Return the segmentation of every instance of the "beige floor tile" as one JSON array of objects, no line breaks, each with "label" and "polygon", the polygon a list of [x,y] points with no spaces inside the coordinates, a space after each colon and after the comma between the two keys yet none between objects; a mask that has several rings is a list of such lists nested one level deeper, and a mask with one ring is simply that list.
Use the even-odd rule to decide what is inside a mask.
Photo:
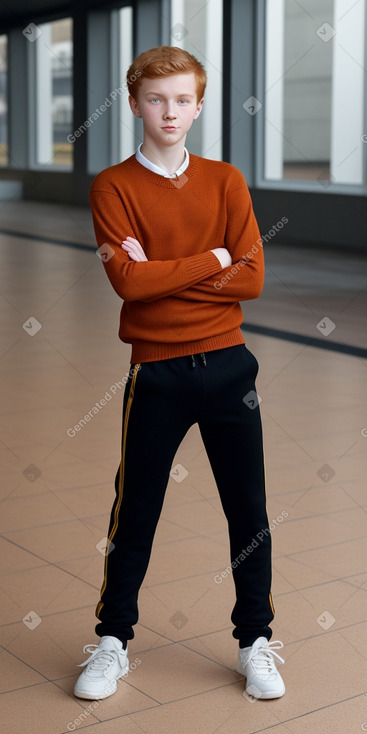
[{"label": "beige floor tile", "polygon": [[365,561],[367,550],[367,537],[354,540],[346,541],[327,546],[321,550],[311,550],[295,554],[295,560],[299,562],[307,565],[323,572],[333,574],[334,578],[349,576],[365,572]]},{"label": "beige floor tile", "polygon": [[[83,653],[83,647],[88,644],[98,644],[99,638],[94,631],[97,620],[95,616],[95,604],[92,605],[49,615],[42,618],[42,622],[35,630],[31,631],[22,623],[4,625],[0,626],[0,643],[4,649],[46,678],[54,681],[77,674],[79,670],[76,666],[88,657]],[[139,623],[135,628],[136,637],[129,642],[129,657],[133,663],[139,652],[170,644],[170,640],[166,639]]]},{"label": "beige floor tile", "polygon": [[313,548],[326,548],[335,544],[335,542],[341,543],[355,537],[355,532],[353,527],[339,523],[335,520],[333,515],[321,515],[293,521],[290,513],[288,518],[285,518],[284,522],[276,526],[272,533],[274,559],[280,556],[300,553]]},{"label": "beige floor tile", "polygon": [[278,712],[280,721],[286,721],[292,718],[361,694],[365,692],[365,682],[366,662],[361,653],[353,648],[337,630],[321,636],[285,645],[283,657],[287,663],[279,667],[286,686],[286,695],[278,701]]},{"label": "beige floor tile", "polygon": [[[131,655],[129,652],[129,658],[130,670],[128,676],[118,681],[118,687],[116,693],[105,701],[100,701],[98,708],[95,709],[95,716],[101,721],[113,718],[119,716],[125,716],[134,712],[152,708],[159,705],[158,701],[135,687],[134,682],[136,676],[136,672],[142,663],[142,659],[137,655]],[[69,696],[73,696],[74,685],[80,672],[79,668],[78,675],[60,680],[55,683],[66,692]]]},{"label": "beige floor tile", "polygon": [[[103,581],[104,569],[104,556],[99,553],[92,556],[64,560],[57,563],[57,567],[76,577],[95,588],[95,594],[96,600],[98,599],[99,591]],[[105,526],[107,529],[107,522]]]},{"label": "beige floor tile", "polygon": [[[367,656],[365,643],[367,632],[367,622],[365,621],[363,622],[354,624],[344,629],[340,630],[339,634],[355,649],[367,660]],[[366,698],[367,701],[367,695]]]},{"label": "beige floor tile", "polygon": [[84,518],[91,517],[101,514],[109,513],[115,497],[115,492],[114,487],[107,483],[69,488],[54,491],[55,498],[62,504],[69,509],[73,516]]},{"label": "beige floor tile", "polygon": [[96,530],[88,520],[77,519],[71,521],[49,524],[41,528],[30,528],[5,534],[8,539],[28,550],[41,556],[52,563],[76,557],[90,556],[94,553],[98,553],[96,546],[103,537],[100,530]]},{"label": "beige floor tile", "polygon": [[278,494],[270,499],[277,503],[277,507],[282,507],[284,510],[292,513],[292,518],[296,518],[295,511],[299,512],[303,516],[337,512],[355,508],[356,504],[352,497],[339,485],[333,482],[321,486],[321,484],[316,485],[294,490],[290,493]]},{"label": "beige floor tile", "polygon": [[181,524],[167,520],[162,516],[159,521],[154,538],[154,547],[158,546],[162,544],[175,542],[192,538],[196,538],[197,534],[194,529],[192,531],[186,527],[184,523]]},{"label": "beige floor tile", "polygon": [[[273,559],[273,570],[274,580],[281,576],[284,584],[288,584],[293,590],[297,590],[318,584],[323,584],[335,580],[335,568],[333,573],[328,573],[315,568],[298,560],[296,555],[292,557],[286,556],[280,556]],[[279,593],[283,593],[282,589]]]},{"label": "beige floor tile", "polygon": [[1,531],[4,532],[26,528],[45,526],[54,522],[56,517],[61,522],[75,518],[74,511],[70,511],[63,501],[54,496],[50,491],[37,496],[17,498],[9,498],[2,504],[1,523]]},{"label": "beige floor tile", "polygon": [[210,691],[197,693],[180,700],[165,704],[148,711],[144,711],[132,715],[131,720],[139,726],[145,734],[186,734],[193,732],[199,732],[201,734],[247,734],[264,731],[268,727],[276,725],[280,720],[277,715],[278,701],[257,702],[254,706],[243,696],[244,683],[240,681],[231,685],[219,686]]},{"label": "beige floor tile", "polygon": [[46,680],[33,669],[22,662],[13,655],[4,650],[0,650],[0,692],[3,693],[3,692],[15,690],[34,685],[45,681]]},{"label": "beige floor tile", "polygon": [[[286,503],[288,496],[290,502],[295,504],[294,499],[298,499],[298,495],[302,495],[316,484],[321,485],[320,478],[316,474],[318,467],[315,470],[314,462],[308,457],[304,457],[296,464],[285,459],[285,463],[281,465],[275,461],[269,455],[272,439],[265,437],[265,461],[267,477],[267,496],[276,497],[280,496]],[[292,456],[292,448],[289,448],[289,455]]]},{"label": "beige floor tile", "polygon": [[341,484],[344,492],[355,502],[357,506],[362,506],[362,507],[366,505],[366,494],[365,481],[361,481],[360,479],[352,479],[354,480],[343,481]]},{"label": "beige floor tile", "polygon": [[0,627],[0,640],[4,648],[42,675],[49,679],[55,680],[78,673],[77,664],[81,663],[86,657],[83,653],[83,646],[87,644],[98,644],[99,639],[94,631],[96,620],[94,613],[95,606],[76,609],[43,617],[40,625],[32,631],[27,628],[23,623],[11,624]]},{"label": "beige floor tile", "polygon": [[0,538],[1,575],[3,574],[12,573],[30,568],[43,566],[47,565],[47,562],[36,556],[24,550],[5,538]]},{"label": "beige floor tile", "polygon": [[341,581],[337,581],[303,589],[289,594],[275,595],[274,600],[276,612],[276,621],[284,640],[295,640],[310,637],[323,636],[330,630],[347,627],[363,621],[367,618],[367,597],[365,588],[359,589],[352,585]]},{"label": "beige floor tile", "polygon": [[123,734],[144,734],[141,727],[134,723],[128,714],[122,718],[118,717],[108,721],[104,721],[98,724],[93,724],[93,728],[91,728],[91,734]]},{"label": "beige floor tile", "polygon": [[[2,725],[5,731],[14,734],[58,734],[83,728],[98,721],[92,714],[83,715],[83,703],[78,703],[76,699],[70,697],[56,685],[52,683],[44,683],[2,695]],[[76,727],[67,729],[68,725]]]},{"label": "beige floor tile", "polygon": [[274,559],[272,569],[272,594],[275,598],[277,595],[286,594],[293,591],[297,588],[289,581],[285,574],[280,571],[277,562],[284,559]]},{"label": "beige floor tile", "polygon": [[93,606],[68,611],[42,618],[42,622],[35,630],[30,630],[22,623],[14,624],[1,627],[0,632],[1,643],[7,650],[50,680],[55,680],[78,673],[77,665],[86,659],[83,650],[84,645],[93,644],[98,644],[99,639],[94,631],[96,620]]},{"label": "beige floor tile", "polygon": [[140,654],[141,663],[134,671],[134,676],[131,682],[136,688],[160,703],[176,700],[231,683],[238,679],[238,674],[190,650],[185,646],[175,643],[154,650],[150,650]]},{"label": "beige floor tile", "polygon": [[119,447],[118,441],[115,442],[116,457],[110,461],[105,459],[105,451],[99,460],[86,462],[77,457],[73,457],[68,454],[59,451],[51,454],[49,458],[45,460],[42,466],[45,480],[53,491],[60,490],[89,487],[91,486],[102,485],[106,487],[110,486],[110,493],[113,497],[114,487],[114,481],[119,461],[118,451]]},{"label": "beige floor tile", "polygon": [[[367,507],[363,508],[354,505],[354,508],[347,509],[342,512],[332,512],[329,516],[333,522],[339,526],[345,526],[352,529],[356,538],[360,538],[365,534],[367,525]],[[339,527],[337,533],[337,537],[339,537]]]},{"label": "beige floor tile", "polygon": [[309,734],[310,731],[314,734],[326,734],[326,732],[332,732],[332,734],[356,734],[367,730],[366,701],[366,695],[352,697],[348,700],[344,700],[311,713],[303,716],[300,718],[295,718],[271,729],[271,734]]},{"label": "beige floor tile", "polygon": [[351,584],[359,588],[363,588],[366,589],[367,583],[367,573],[364,573],[353,576],[348,576],[344,579],[346,582]]},{"label": "beige floor tile", "polygon": [[[238,647],[238,640],[234,639],[230,629],[226,629],[206,634],[202,634],[192,638],[184,640],[181,644],[186,647],[215,662],[227,668],[233,672],[237,663]],[[243,676],[237,674],[238,681],[244,681]]]},{"label": "beige floor tile", "polygon": [[220,545],[210,538],[194,538],[153,546],[150,565],[145,578],[145,582],[148,586],[200,574],[212,570],[214,575],[217,568],[222,568],[228,565],[229,554]]},{"label": "beige floor tile", "polygon": [[172,505],[168,502],[161,515],[167,520],[173,523],[178,530],[184,528],[198,535],[214,536],[219,532],[224,532],[227,528],[227,523],[219,498],[213,499],[206,499],[193,502],[178,506]]},{"label": "beige floor tile", "polygon": [[218,583],[213,579],[217,574],[209,574],[192,576],[168,583],[151,586],[143,585],[139,596],[140,622],[148,628],[172,640],[181,640],[211,631],[231,627],[230,615],[235,601],[233,579],[229,576]]},{"label": "beige floor tile", "polygon": [[[160,704],[150,696],[139,690],[134,687],[134,680],[137,668],[143,663],[138,655],[134,656],[129,655],[130,671],[127,677],[118,681],[118,687],[116,693],[107,699],[92,704],[92,714],[101,721],[130,714],[139,711],[158,706]],[[56,681],[56,685],[60,687],[68,696],[73,697],[73,692],[74,686],[81,669],[79,669],[78,674],[71,677]],[[87,700],[83,704],[83,700],[74,697],[76,701],[86,706],[91,702]]]},{"label": "beige floor tile", "polygon": [[[96,590],[82,581],[53,566],[46,566],[38,568],[33,568],[0,577],[0,583],[4,598],[3,623],[21,620],[33,610],[39,617],[58,611],[81,607],[95,602]],[[37,634],[38,627],[30,633]]]},{"label": "beige floor tile", "polygon": [[[347,452],[352,457],[358,458],[364,451],[364,440],[360,433],[360,426],[364,423],[363,406],[359,401],[359,404],[349,404],[348,409],[341,409],[334,417],[330,411],[329,417],[330,425],[325,428],[325,433],[302,440],[302,447],[316,459],[322,460],[326,459],[339,474],[339,463]],[[353,416],[353,424],[349,431],[345,430],[346,426],[340,423],[338,426],[338,420],[341,421],[341,416]]]}]

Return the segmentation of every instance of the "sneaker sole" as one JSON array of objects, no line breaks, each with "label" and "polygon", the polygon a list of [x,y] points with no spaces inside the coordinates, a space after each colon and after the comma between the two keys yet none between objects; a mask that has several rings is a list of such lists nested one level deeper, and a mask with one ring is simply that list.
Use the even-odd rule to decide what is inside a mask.
[{"label": "sneaker sole", "polygon": [[[283,696],[284,695],[286,690],[284,685],[282,691],[269,691],[260,695],[255,695],[249,691],[245,688],[246,693],[254,698],[259,699],[265,699],[263,700],[270,699],[279,698]],[[245,677],[243,672],[238,665],[235,669],[235,671]]]},{"label": "sneaker sole", "polygon": [[282,697],[285,693],[285,687],[279,692],[268,692],[264,693],[259,696],[257,696],[246,690],[246,693],[250,696],[259,700],[274,699]]},{"label": "sneaker sole", "polygon": [[[75,685],[74,690],[74,695],[79,698],[90,700],[102,700],[109,697],[115,693],[117,689],[117,681],[122,678],[126,676],[130,669],[127,666],[116,679],[109,684],[109,691],[107,694],[105,691],[100,695],[94,695],[86,691],[78,690]],[[113,687],[113,690],[110,689]]]}]

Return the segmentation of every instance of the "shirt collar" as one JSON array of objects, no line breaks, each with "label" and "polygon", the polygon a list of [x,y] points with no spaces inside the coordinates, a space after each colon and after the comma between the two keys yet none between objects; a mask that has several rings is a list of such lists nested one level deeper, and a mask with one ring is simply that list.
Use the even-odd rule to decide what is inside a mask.
[{"label": "shirt collar", "polygon": [[185,171],[189,164],[189,156],[188,149],[184,148],[185,157],[183,162],[181,166],[172,174],[168,174],[165,170],[158,166],[153,163],[141,153],[142,142],[138,147],[138,148],[135,154],[136,160],[144,166],[153,172],[163,176],[167,178],[175,178]]}]

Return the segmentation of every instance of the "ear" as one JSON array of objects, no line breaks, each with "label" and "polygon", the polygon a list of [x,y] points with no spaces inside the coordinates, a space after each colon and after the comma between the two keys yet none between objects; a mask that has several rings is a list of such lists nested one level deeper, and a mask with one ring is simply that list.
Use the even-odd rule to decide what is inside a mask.
[{"label": "ear", "polygon": [[136,117],[141,118],[142,116],[139,109],[139,106],[136,100],[130,95],[129,95],[128,99],[131,110]]},{"label": "ear", "polygon": [[194,119],[197,119],[199,116],[201,112],[204,102],[204,98],[202,98],[198,104],[196,108],[196,109],[193,120]]}]

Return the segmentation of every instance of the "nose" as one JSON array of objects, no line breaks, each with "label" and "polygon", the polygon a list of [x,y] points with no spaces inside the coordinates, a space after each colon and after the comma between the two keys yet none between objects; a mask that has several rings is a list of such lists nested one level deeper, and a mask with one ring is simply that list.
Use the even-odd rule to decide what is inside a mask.
[{"label": "nose", "polygon": [[167,119],[167,118],[172,119],[176,117],[173,105],[173,103],[168,103],[166,106],[164,113],[164,118]]}]

